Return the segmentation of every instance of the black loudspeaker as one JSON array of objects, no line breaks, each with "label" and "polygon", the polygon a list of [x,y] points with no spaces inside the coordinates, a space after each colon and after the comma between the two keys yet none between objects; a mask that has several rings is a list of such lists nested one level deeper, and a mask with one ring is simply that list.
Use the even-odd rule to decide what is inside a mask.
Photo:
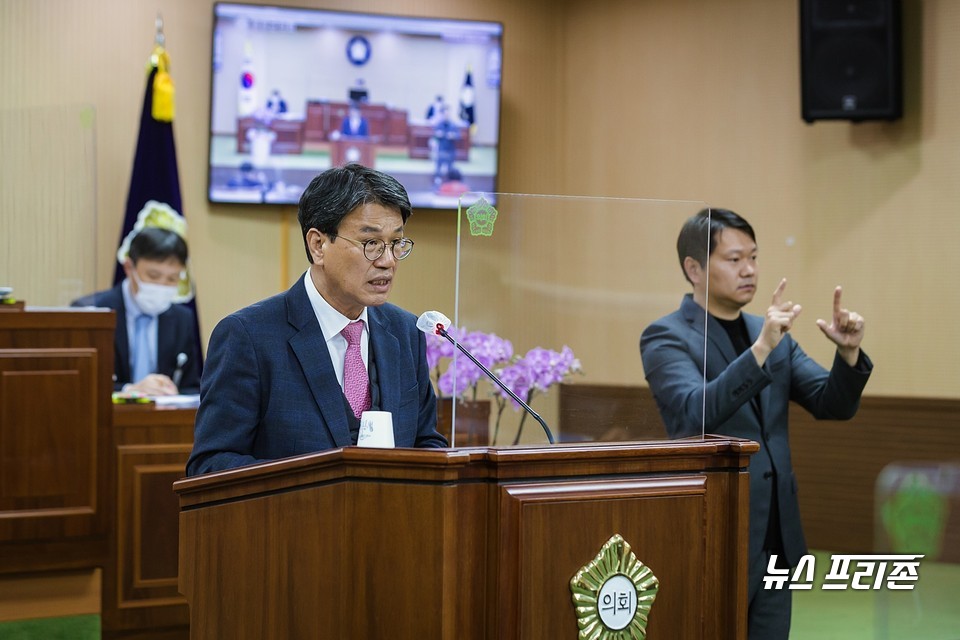
[{"label": "black loudspeaker", "polygon": [[801,82],[802,118],[809,123],[819,119],[866,120],[894,120],[902,116],[901,10],[899,0],[800,0]]}]

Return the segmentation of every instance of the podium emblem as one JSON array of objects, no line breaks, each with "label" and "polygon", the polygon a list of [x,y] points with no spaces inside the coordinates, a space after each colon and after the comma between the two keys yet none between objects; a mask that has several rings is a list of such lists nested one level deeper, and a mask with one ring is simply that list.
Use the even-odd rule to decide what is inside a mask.
[{"label": "podium emblem", "polygon": [[607,541],[593,560],[578,571],[569,582],[578,622],[580,640],[645,640],[649,614],[659,589],[659,581],[649,568],[637,559],[630,546],[620,535],[616,534]]}]

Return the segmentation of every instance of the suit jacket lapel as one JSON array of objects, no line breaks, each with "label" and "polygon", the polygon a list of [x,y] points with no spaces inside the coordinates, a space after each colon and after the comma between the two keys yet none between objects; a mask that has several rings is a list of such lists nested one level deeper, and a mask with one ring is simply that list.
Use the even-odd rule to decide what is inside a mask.
[{"label": "suit jacket lapel", "polygon": [[704,328],[705,311],[693,299],[691,295],[687,294],[683,301],[681,308],[685,317],[692,327],[702,335],[706,334],[706,339],[718,350],[726,366],[736,359],[737,355],[727,333],[719,323],[711,316],[707,316],[707,328],[705,333]]},{"label": "suit jacket lapel", "polygon": [[381,400],[381,409],[397,415],[399,409],[401,386],[399,369],[396,364],[400,361],[400,351],[399,342],[383,319],[379,310],[375,307],[368,307],[368,318],[370,322],[370,339],[373,345],[373,352],[376,364]]},{"label": "suit jacket lapel", "polygon": [[[718,370],[717,375],[738,357],[732,342],[727,332],[719,322],[712,316],[707,316],[707,341],[718,352],[723,361],[723,366]],[[703,336],[704,310],[694,301],[689,293],[685,298],[681,307],[688,322]],[[743,314],[744,319],[751,342],[756,339],[762,326],[762,320],[758,325],[755,317]],[[750,403],[759,421],[762,415],[762,403],[768,400],[769,386],[761,392],[763,397],[755,397],[751,399]]]},{"label": "suit jacket lapel", "polygon": [[344,408],[343,393],[337,379],[321,328],[307,296],[302,279],[298,279],[291,289],[285,294],[288,320],[298,331],[288,340],[301,365],[306,382],[319,408],[324,421],[336,446],[341,447],[351,446],[351,438]]}]

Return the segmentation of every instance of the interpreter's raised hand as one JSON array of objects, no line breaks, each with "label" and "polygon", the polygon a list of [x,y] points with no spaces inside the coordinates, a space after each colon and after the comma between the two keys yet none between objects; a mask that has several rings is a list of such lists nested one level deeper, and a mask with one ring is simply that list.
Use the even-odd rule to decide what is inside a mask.
[{"label": "interpreter's raised hand", "polygon": [[837,345],[838,353],[850,366],[855,366],[859,358],[860,346],[864,333],[865,325],[864,318],[857,313],[842,307],[842,286],[836,286],[834,293],[832,321],[828,324],[825,320],[819,319],[815,322],[827,338]]},{"label": "interpreter's raised hand", "polygon": [[772,301],[766,312],[761,332],[751,349],[757,361],[758,365],[762,366],[766,359],[781,341],[783,337],[792,327],[794,322],[803,309],[799,304],[795,304],[791,301],[784,301],[783,296],[787,280],[783,277],[773,294]]}]

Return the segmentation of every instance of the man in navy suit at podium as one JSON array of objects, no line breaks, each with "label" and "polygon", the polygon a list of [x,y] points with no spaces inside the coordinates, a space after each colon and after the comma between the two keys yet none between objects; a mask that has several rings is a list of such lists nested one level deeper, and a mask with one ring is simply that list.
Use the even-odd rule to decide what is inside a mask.
[{"label": "man in navy suit at podium", "polygon": [[348,108],[347,116],[342,120],[340,132],[343,136],[359,138],[365,138],[369,136],[369,124],[367,119],[363,116],[359,106],[355,104],[351,104]]},{"label": "man in navy suit at podium", "polygon": [[196,419],[194,447],[186,468],[189,476],[265,461],[357,444],[362,411],[377,410],[391,412],[396,447],[447,447],[447,440],[437,432],[436,401],[426,361],[426,337],[416,326],[416,316],[386,302],[400,261],[410,255],[414,242],[404,236],[404,225],[412,211],[406,191],[395,178],[357,164],[327,170],[313,179],[300,198],[298,214],[310,267],[289,290],[224,317],[211,334],[201,385],[201,400]]}]

